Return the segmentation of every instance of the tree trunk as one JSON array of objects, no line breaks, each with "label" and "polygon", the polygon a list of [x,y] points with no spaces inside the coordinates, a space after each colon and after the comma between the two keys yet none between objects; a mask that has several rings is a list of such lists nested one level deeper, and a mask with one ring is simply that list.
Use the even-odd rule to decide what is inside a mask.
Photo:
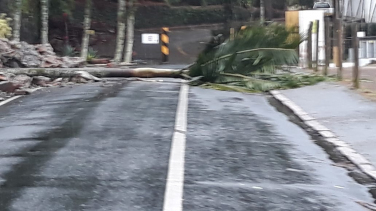
[{"label": "tree trunk", "polygon": [[266,17],[265,19],[268,20],[272,20],[274,15],[273,13],[273,9],[272,0],[264,0],[264,6],[265,10],[264,8],[265,12],[264,13]]},{"label": "tree trunk", "polygon": [[145,78],[160,77],[179,78],[183,78],[182,74],[183,72],[182,70],[168,69],[143,68],[130,69],[114,68],[104,68],[100,69],[96,68],[39,68],[23,68],[17,69],[14,68],[10,69],[4,69],[5,72],[15,74],[17,75],[22,74],[30,76],[44,76],[52,78],[67,77],[72,77],[77,75],[77,71],[85,71],[89,73],[94,76],[101,78],[102,77],[136,77]]},{"label": "tree trunk", "polygon": [[116,48],[114,60],[115,63],[119,63],[121,60],[124,47],[125,27],[125,16],[126,4],[125,0],[118,0],[118,4],[117,25],[117,33]]},{"label": "tree trunk", "polygon": [[43,44],[47,44],[49,43],[48,38],[48,33],[49,25],[48,27],[49,13],[49,0],[41,0],[41,21],[42,25],[41,30],[41,43]]},{"label": "tree trunk", "polygon": [[15,8],[13,22],[13,40],[16,41],[20,41],[20,30],[21,26],[22,10],[22,0],[15,0]]},{"label": "tree trunk", "polygon": [[264,5],[264,0],[260,0],[260,22],[263,23],[265,22],[265,5],[264,7],[265,3]]},{"label": "tree trunk", "polygon": [[129,5],[129,14],[127,18],[127,33],[126,46],[124,58],[124,62],[127,63],[131,63],[132,61],[133,48],[134,40],[134,31],[135,17],[135,13],[136,7],[134,3],[135,3],[135,0],[130,0]]},{"label": "tree trunk", "polygon": [[88,30],[90,29],[91,25],[91,12],[92,0],[86,0],[86,4],[84,18],[83,32],[81,50],[81,58],[85,59],[86,60],[87,58],[89,42],[89,36]]},{"label": "tree trunk", "polygon": [[233,19],[233,6],[232,1],[234,0],[223,0],[224,14],[226,18],[226,23],[230,23]]}]

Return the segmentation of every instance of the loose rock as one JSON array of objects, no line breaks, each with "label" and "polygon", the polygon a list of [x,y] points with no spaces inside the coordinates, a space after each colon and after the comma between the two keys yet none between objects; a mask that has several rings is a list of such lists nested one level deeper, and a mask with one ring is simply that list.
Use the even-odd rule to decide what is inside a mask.
[{"label": "loose rock", "polygon": [[92,75],[85,71],[77,71],[75,72],[77,76],[81,77],[87,80],[92,80],[97,82],[103,80],[99,78]]},{"label": "loose rock", "polygon": [[84,79],[86,78],[79,77],[77,82],[80,83],[88,83],[88,80]]},{"label": "loose rock", "polygon": [[86,60],[79,57],[60,57],[55,54],[50,44],[40,45],[32,45],[25,42],[20,42],[10,41],[6,39],[0,38],[0,67],[20,68],[24,67],[28,68],[37,67],[48,68],[69,67],[80,67],[85,66]]},{"label": "loose rock", "polygon": [[4,73],[0,72],[0,81],[7,81],[8,79],[6,75]]},{"label": "loose rock", "polygon": [[64,81],[63,80],[63,78],[59,78],[55,79],[52,83],[56,83]]},{"label": "loose rock", "polygon": [[10,81],[16,84],[20,85],[20,87],[22,87],[26,88],[30,87],[32,80],[32,78],[26,75],[17,75]]},{"label": "loose rock", "polygon": [[6,81],[0,81],[0,91],[2,92],[11,93],[15,91],[17,89],[21,87],[21,85],[13,83],[14,82]]},{"label": "loose rock", "polygon": [[13,93],[16,95],[28,95],[32,93],[32,90],[30,89],[21,89],[17,90]]},{"label": "loose rock", "polygon": [[47,86],[50,81],[51,83],[51,78],[43,76],[37,76],[33,77],[32,83],[38,86],[46,87]]}]

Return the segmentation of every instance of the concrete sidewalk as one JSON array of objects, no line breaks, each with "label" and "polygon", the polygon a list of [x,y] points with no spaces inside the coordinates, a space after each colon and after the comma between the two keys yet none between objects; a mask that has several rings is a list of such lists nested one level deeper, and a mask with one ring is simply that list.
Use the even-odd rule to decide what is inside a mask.
[{"label": "concrete sidewalk", "polygon": [[293,102],[305,112],[332,132],[341,140],[347,143],[353,149],[368,160],[374,166],[376,166],[376,103],[361,96],[357,93],[335,83],[322,83],[317,85],[300,88],[299,89],[285,90],[278,92]]},{"label": "concrete sidewalk", "polygon": [[[360,88],[357,92],[366,97],[373,100],[376,100],[376,65],[369,65],[364,67],[360,67],[359,71],[360,75],[359,80],[360,78]],[[344,80],[340,83],[349,87],[353,86],[352,85],[352,81],[353,75],[352,77],[353,68],[344,68],[343,71],[343,78]],[[329,74],[336,74],[337,69],[335,68],[330,68],[329,70]]]},{"label": "concrete sidewalk", "polygon": [[[360,67],[359,69],[360,77],[359,75],[360,85],[360,89],[357,90],[358,93],[368,98],[369,99],[376,101],[376,65],[367,65],[369,66]],[[339,82],[339,83],[348,87],[352,87],[353,72],[353,68],[351,67],[346,67],[348,68],[343,68],[343,81]],[[331,76],[336,76],[337,72],[337,68],[329,68],[328,71],[328,75]],[[309,72],[313,72],[313,70],[311,70],[304,69],[299,71]],[[320,70],[321,74],[323,70]]]}]

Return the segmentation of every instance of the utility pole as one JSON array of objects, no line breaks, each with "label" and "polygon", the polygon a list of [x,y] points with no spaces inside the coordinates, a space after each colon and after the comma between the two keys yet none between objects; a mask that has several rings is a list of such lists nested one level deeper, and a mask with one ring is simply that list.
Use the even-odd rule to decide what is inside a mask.
[{"label": "utility pole", "polygon": [[325,50],[325,65],[323,73],[323,75],[327,76],[328,74],[328,69],[330,61],[330,28],[330,22],[329,17],[325,17]]},{"label": "utility pole", "polygon": [[307,35],[308,33],[307,40],[307,54],[308,68],[311,69],[312,69],[312,29],[313,25],[312,21],[308,23],[310,24],[309,25]]},{"label": "utility pole", "polygon": [[340,8],[339,0],[333,0],[333,5],[334,9],[333,14],[333,20],[334,24],[333,31],[333,57],[336,67],[338,67],[337,72],[337,78],[338,80],[342,80],[342,72],[343,68],[342,61],[343,60],[342,55],[343,55],[342,50],[343,41],[342,34],[343,29],[342,16]]},{"label": "utility pole", "polygon": [[315,72],[318,72],[319,68],[319,35],[320,27],[319,29],[320,23],[320,21],[318,20],[316,20],[316,36],[315,51],[316,49],[315,54],[316,61],[315,64],[316,64],[315,67]]},{"label": "utility pole", "polygon": [[352,43],[354,54],[354,58],[353,77],[353,87],[356,89],[360,88],[359,87],[359,47],[358,49],[359,41],[357,35],[358,30],[358,26],[356,22],[355,22],[353,23],[352,24]]},{"label": "utility pole", "polygon": [[337,1],[337,5],[338,9],[337,9],[338,27],[337,35],[338,37],[338,44],[339,42],[338,49],[338,53],[339,65],[337,74],[337,78],[338,80],[342,80],[343,68],[343,30],[343,16],[339,2],[339,0],[334,0]]},{"label": "utility pole", "polygon": [[312,34],[313,22],[310,22],[309,27],[307,34],[308,34],[307,39],[307,56],[308,68],[311,69],[312,69]]}]

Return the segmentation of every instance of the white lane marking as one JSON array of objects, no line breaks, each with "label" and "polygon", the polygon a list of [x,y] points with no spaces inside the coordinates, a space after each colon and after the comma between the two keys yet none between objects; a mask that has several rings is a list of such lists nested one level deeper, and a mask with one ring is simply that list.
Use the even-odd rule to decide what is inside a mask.
[{"label": "white lane marking", "polygon": [[169,164],[166,187],[165,192],[164,198],[163,211],[183,211],[183,198],[184,176],[184,170],[185,148],[186,141],[187,121],[188,97],[189,85],[182,83],[181,87],[176,115],[175,124],[175,129],[172,140],[172,144],[170,153]]},{"label": "white lane marking", "polygon": [[0,106],[4,105],[8,103],[21,97],[22,96],[16,96],[12,97],[8,99],[1,102],[0,101]]},{"label": "white lane marking", "polygon": [[176,114],[175,126],[175,130],[178,131],[186,132],[187,126],[187,118],[188,100],[188,92],[189,88],[188,85],[183,83],[181,86],[179,98],[178,107]]}]

